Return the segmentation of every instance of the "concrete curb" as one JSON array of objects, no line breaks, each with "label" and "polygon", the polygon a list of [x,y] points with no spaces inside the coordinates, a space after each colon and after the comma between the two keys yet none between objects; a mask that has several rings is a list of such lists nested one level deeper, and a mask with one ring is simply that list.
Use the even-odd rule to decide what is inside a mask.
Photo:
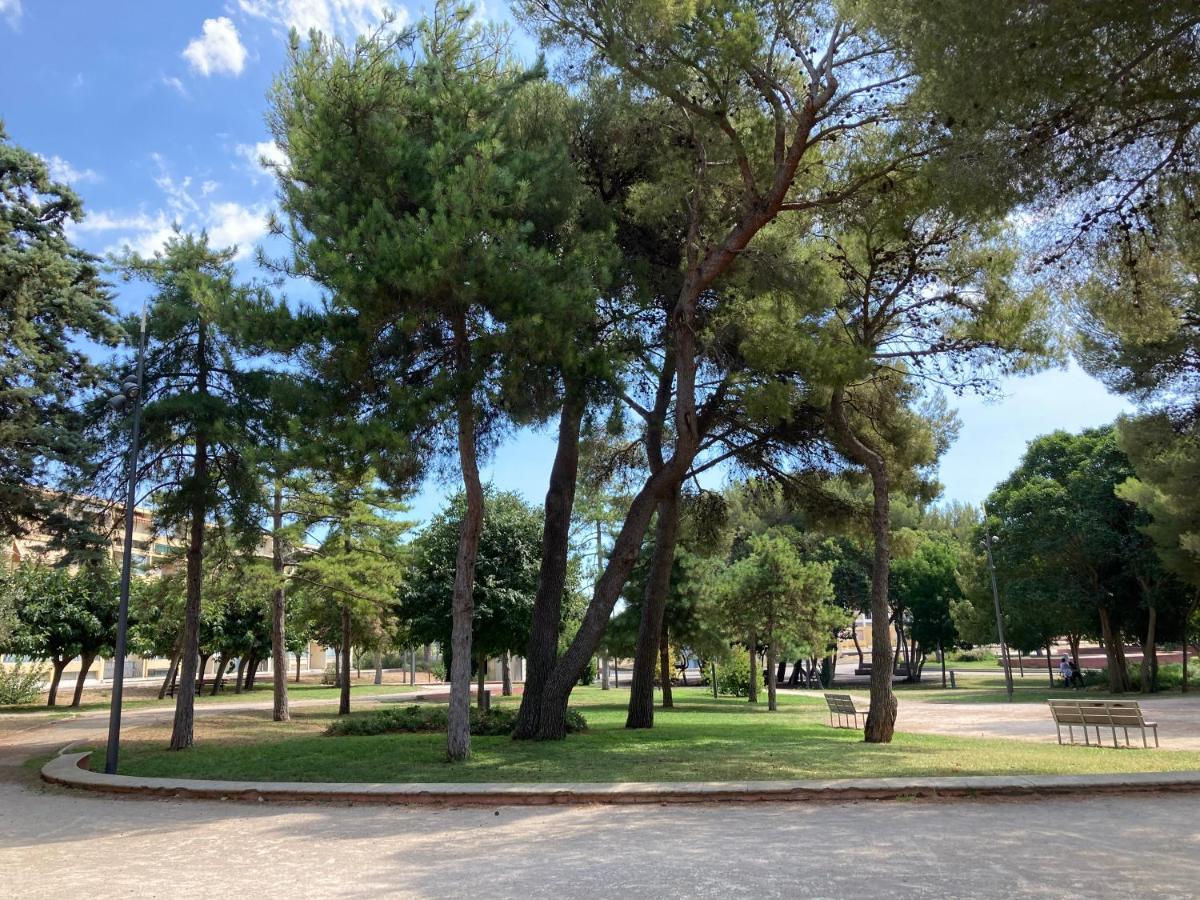
[{"label": "concrete curb", "polygon": [[730,802],[879,800],[922,798],[1016,797],[1189,790],[1200,791],[1200,771],[1067,776],[984,776],[728,782],[542,783],[331,783],[222,781],[107,775],[82,767],[92,753],[62,753],[44,765],[40,776],[48,783],[108,793],[157,798],[290,802],[304,801],[412,805],[476,806]]}]

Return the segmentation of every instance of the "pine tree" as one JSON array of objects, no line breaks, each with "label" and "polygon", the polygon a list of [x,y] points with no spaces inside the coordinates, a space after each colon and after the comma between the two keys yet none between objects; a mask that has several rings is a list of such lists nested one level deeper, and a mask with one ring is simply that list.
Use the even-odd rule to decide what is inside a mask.
[{"label": "pine tree", "polygon": [[83,438],[85,421],[78,407],[81,395],[98,384],[101,371],[80,346],[87,341],[113,344],[118,336],[108,286],[103,282],[98,260],[72,245],[66,234],[66,225],[83,220],[81,199],[66,185],[51,181],[45,164],[38,156],[11,143],[0,122],[0,344],[4,345],[0,360],[0,534],[20,536],[35,522],[45,525],[53,512],[71,513],[49,490],[59,485],[60,476],[84,465],[89,449]]}]

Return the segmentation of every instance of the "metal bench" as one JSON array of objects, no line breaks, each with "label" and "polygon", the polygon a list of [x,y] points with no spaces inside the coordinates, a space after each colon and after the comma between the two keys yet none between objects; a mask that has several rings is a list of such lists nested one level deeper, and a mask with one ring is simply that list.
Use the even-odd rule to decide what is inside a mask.
[{"label": "metal bench", "polygon": [[[824,693],[823,695],[828,707],[831,727],[857,728],[864,727],[858,722],[860,715],[863,719],[865,724],[866,713],[856,709],[853,699],[849,694]],[[834,721],[835,715],[837,719],[836,726]],[[853,725],[848,724],[852,721]]]},{"label": "metal bench", "polygon": [[1091,745],[1089,729],[1095,729],[1096,746],[1103,746],[1100,733],[1102,728],[1111,730],[1113,747],[1119,747],[1117,729],[1124,731],[1125,747],[1132,746],[1129,733],[1131,729],[1140,730],[1144,748],[1148,748],[1147,728],[1154,734],[1155,748],[1159,747],[1157,723],[1146,721],[1137,702],[1129,701],[1050,699],[1048,703],[1055,722],[1059,745],[1063,744],[1061,728],[1067,725],[1070,743],[1075,745],[1074,727],[1081,727],[1086,745]]}]

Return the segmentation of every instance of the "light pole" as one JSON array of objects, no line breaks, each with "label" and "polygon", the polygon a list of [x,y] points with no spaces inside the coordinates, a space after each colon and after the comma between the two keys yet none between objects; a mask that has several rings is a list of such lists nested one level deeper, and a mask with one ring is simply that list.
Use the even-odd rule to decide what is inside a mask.
[{"label": "light pole", "polygon": [[121,410],[132,404],[131,443],[128,462],[124,536],[117,631],[115,644],[113,681],[105,769],[106,774],[117,774],[119,747],[130,586],[139,443],[140,414],[142,403],[147,309],[143,303],[140,330],[139,347],[136,379],[128,379],[122,384],[120,393],[110,398],[108,404],[115,410]]},{"label": "light pole", "polygon": [[998,537],[991,535],[987,522],[986,507],[983,511],[984,516],[985,540],[981,543],[985,550],[988,564],[995,609],[996,620],[1005,676],[1007,697],[1010,703],[1013,699],[1013,683],[1009,655],[1004,633],[1002,613],[999,597],[992,550],[993,545],[998,543]]}]

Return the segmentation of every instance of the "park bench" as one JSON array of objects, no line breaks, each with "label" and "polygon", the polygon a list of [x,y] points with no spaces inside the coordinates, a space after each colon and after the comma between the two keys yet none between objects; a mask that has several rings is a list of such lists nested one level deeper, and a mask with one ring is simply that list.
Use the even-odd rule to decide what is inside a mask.
[{"label": "park bench", "polygon": [[1102,745],[1100,732],[1102,728],[1111,730],[1114,747],[1118,747],[1118,728],[1124,732],[1126,747],[1133,746],[1130,741],[1130,729],[1140,730],[1144,747],[1148,748],[1147,728],[1153,733],[1156,749],[1159,745],[1157,723],[1146,721],[1138,703],[1133,701],[1050,699],[1048,703],[1055,722],[1059,745],[1063,744],[1061,728],[1067,725],[1070,743],[1075,745],[1074,726],[1082,727],[1086,745],[1091,745],[1089,730],[1094,728],[1098,746]]},{"label": "park bench", "polygon": [[[824,693],[824,698],[827,704],[830,717],[830,727],[860,728],[858,720],[862,716],[865,724],[866,713],[856,709],[853,699],[849,694]],[[834,716],[838,718],[835,726]],[[853,721],[853,726],[847,723]]]}]

